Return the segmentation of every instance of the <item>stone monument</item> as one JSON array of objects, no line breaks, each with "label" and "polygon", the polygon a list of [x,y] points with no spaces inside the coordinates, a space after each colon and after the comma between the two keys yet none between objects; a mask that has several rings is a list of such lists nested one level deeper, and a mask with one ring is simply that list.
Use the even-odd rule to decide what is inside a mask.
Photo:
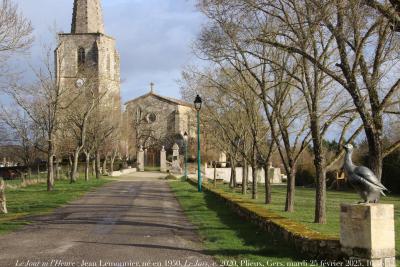
[{"label": "stone monument", "polygon": [[138,152],[137,159],[137,165],[138,171],[143,172],[144,172],[144,153],[143,146],[140,146],[140,148]]},{"label": "stone monument", "polygon": [[175,143],[172,148],[173,151],[172,166],[171,172],[175,174],[181,174],[182,172],[181,164],[180,163],[180,159],[179,148],[178,144]]},{"label": "stone monument", "polygon": [[225,168],[227,164],[226,165],[227,157],[225,152],[221,152],[219,155],[219,162],[221,163],[221,167],[224,168]]},{"label": "stone monument", "polygon": [[0,213],[1,213],[7,214],[8,210],[7,212],[6,202],[5,189],[6,185],[3,179],[0,179]]},{"label": "stone monument", "polygon": [[396,257],[395,243],[394,204],[342,204],[340,218],[341,226],[340,241],[342,248],[342,252],[346,254],[350,260],[359,261],[360,266],[383,267],[396,267],[395,255]]},{"label": "stone monument", "polygon": [[164,146],[163,146],[161,151],[160,154],[160,171],[163,172],[167,172],[167,164],[166,151]]},{"label": "stone monument", "polygon": [[272,184],[278,184],[282,183],[282,179],[281,170],[280,168],[274,168],[271,162],[270,161],[268,168],[268,172],[269,178]]}]

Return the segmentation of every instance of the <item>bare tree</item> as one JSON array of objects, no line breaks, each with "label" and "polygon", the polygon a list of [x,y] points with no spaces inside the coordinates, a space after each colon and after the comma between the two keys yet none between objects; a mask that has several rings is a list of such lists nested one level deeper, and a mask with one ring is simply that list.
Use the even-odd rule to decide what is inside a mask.
[{"label": "bare tree", "polygon": [[73,153],[73,162],[70,174],[70,179],[71,183],[76,182],[77,176],[79,157],[83,148],[86,146],[87,130],[90,118],[92,115],[95,109],[99,104],[107,92],[99,93],[97,87],[98,83],[98,79],[90,67],[89,69],[85,71],[85,78],[84,83],[76,90],[70,90],[69,94],[69,98],[74,100],[65,112],[64,121],[65,119],[64,127],[67,126],[65,130],[69,131],[73,140],[74,140],[75,146]]},{"label": "bare tree", "polygon": [[[68,91],[64,88],[60,86],[59,77],[54,73],[53,54],[52,49],[46,50],[42,68],[35,70],[37,81],[32,84],[21,84],[19,80],[13,80],[9,82],[9,87],[3,91],[11,97],[15,105],[22,109],[30,119],[35,126],[40,132],[42,140],[40,149],[47,154],[47,163],[48,167],[47,176],[47,190],[52,191],[54,184],[54,164],[55,148],[57,133],[60,128],[62,111],[66,109],[73,101],[66,97]],[[58,60],[62,60],[60,57]]]},{"label": "bare tree", "polygon": [[117,131],[119,124],[121,120],[120,115],[116,113],[114,109],[115,107],[104,105],[105,101],[107,101],[108,97],[104,97],[103,100],[95,110],[91,119],[90,126],[87,130],[88,139],[90,139],[91,149],[92,147],[95,159],[95,170],[96,178],[99,179],[101,175],[101,154],[103,153],[105,159],[109,151],[108,143],[114,132]]},{"label": "bare tree", "polygon": [[12,142],[20,147],[18,156],[22,161],[24,165],[28,168],[28,174],[30,175],[32,166],[34,162],[35,158],[37,154],[37,147],[41,148],[39,144],[40,140],[40,134],[35,126],[27,115],[23,112],[16,110],[7,110],[5,106],[1,106],[0,109],[1,110],[0,121],[2,121],[7,125],[10,130],[8,134],[13,134],[15,137]]},{"label": "bare tree", "polygon": [[8,72],[6,62],[8,59],[16,53],[26,52],[31,46],[33,39],[32,35],[33,29],[30,22],[19,12],[17,4],[10,0],[2,0],[0,3],[0,53],[1,71],[3,74]]},{"label": "bare tree", "polygon": [[364,3],[372,8],[376,10],[382,15],[386,17],[387,19],[393,23],[393,29],[397,31],[400,31],[400,4],[398,0],[388,0],[390,1],[385,0],[381,1],[375,0],[364,0]]},{"label": "bare tree", "polygon": [[[257,39],[263,43],[293,53],[301,55],[341,85],[350,94],[354,106],[362,121],[369,148],[369,164],[376,174],[381,178],[383,158],[400,146],[400,139],[385,147],[383,145],[384,116],[397,101],[394,101],[394,97],[399,88],[400,80],[396,74],[397,70],[396,65],[398,61],[398,42],[393,41],[393,32],[391,28],[391,22],[373,11],[360,0],[352,0],[350,1],[299,1],[288,3],[279,0],[280,8],[265,1],[253,2],[258,9],[275,18],[280,30],[272,31],[266,30]],[[313,25],[321,27],[320,31],[324,33],[327,39],[333,39],[335,43],[335,53],[333,58],[337,58],[339,62],[329,66],[323,65],[315,55],[305,50],[295,42],[288,40],[294,33],[289,24],[283,18],[294,11],[293,9],[299,6],[305,6],[316,15]],[[305,22],[302,27],[310,27]]]}]

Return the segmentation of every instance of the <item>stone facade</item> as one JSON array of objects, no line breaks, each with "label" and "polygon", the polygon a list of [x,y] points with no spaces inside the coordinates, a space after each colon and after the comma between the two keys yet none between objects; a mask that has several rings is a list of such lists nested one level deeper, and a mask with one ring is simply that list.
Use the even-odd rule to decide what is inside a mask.
[{"label": "stone facade", "polygon": [[103,99],[104,103],[115,108],[116,111],[120,111],[120,60],[119,55],[116,49],[116,43],[114,39],[104,34],[104,29],[101,11],[100,0],[75,0],[74,5],[71,33],[63,33],[59,34],[59,44],[55,52],[56,58],[56,71],[61,87],[70,90],[76,90],[80,81],[88,82],[89,79],[95,85],[97,93],[107,95]]},{"label": "stone facade", "polygon": [[183,135],[186,131],[192,138],[196,136],[195,127],[195,112],[192,106],[188,103],[178,100],[161,96],[152,91],[147,94],[127,102],[124,116],[125,118],[126,127],[132,130],[129,141],[130,153],[132,155],[136,154],[135,149],[141,145],[147,148],[155,148],[158,152],[164,145],[166,150],[171,150],[172,146],[177,143],[183,152]]}]

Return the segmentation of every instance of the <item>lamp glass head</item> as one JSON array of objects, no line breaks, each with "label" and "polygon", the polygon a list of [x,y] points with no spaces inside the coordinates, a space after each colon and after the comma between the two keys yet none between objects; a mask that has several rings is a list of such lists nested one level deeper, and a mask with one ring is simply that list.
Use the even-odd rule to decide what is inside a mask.
[{"label": "lamp glass head", "polygon": [[183,136],[184,139],[187,143],[188,139],[188,134],[186,131]]},{"label": "lamp glass head", "polygon": [[202,98],[198,95],[197,95],[194,102],[195,108],[197,111],[201,111],[200,110],[202,106]]}]

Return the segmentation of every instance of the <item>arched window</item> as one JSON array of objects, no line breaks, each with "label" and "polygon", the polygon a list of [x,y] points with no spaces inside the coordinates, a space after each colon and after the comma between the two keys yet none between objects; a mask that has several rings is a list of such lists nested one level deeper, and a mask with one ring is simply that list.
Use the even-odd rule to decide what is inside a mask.
[{"label": "arched window", "polygon": [[78,50],[78,66],[83,66],[85,64],[86,58],[85,49],[81,47]]},{"label": "arched window", "polygon": [[98,44],[95,44],[92,50],[92,59],[94,64],[98,64],[98,57],[99,51],[97,45]]}]

